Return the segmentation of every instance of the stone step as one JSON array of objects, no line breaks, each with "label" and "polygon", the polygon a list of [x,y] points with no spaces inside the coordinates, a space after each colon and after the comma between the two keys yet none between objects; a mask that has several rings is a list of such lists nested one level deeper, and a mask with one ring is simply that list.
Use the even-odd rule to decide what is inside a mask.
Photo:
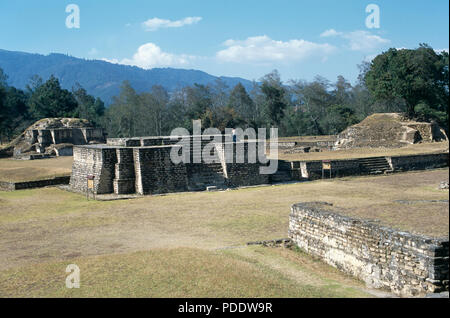
[{"label": "stone step", "polygon": [[375,157],[373,158],[362,158],[358,160],[361,170],[370,174],[381,174],[383,173],[392,171],[392,170],[390,166],[385,157]]}]

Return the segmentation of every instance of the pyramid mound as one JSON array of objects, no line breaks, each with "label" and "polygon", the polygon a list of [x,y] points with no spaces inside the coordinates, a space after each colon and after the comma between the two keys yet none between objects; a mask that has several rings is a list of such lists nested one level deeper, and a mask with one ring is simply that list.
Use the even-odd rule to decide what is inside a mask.
[{"label": "pyramid mound", "polygon": [[377,113],[369,116],[359,123],[349,127],[338,135],[334,150],[354,148],[374,148],[378,147],[393,148],[402,147],[411,144],[425,142],[446,141],[447,137],[444,131],[435,123],[419,122],[408,119],[398,113]]},{"label": "pyramid mound", "polygon": [[45,118],[36,122],[29,127],[20,135],[5,147],[0,149],[0,157],[8,157],[25,158],[36,155],[71,155],[73,145],[80,145],[92,143],[105,143],[105,136],[102,128],[96,128],[92,123],[85,119],[73,118]]},{"label": "pyramid mound", "polygon": [[45,129],[66,128],[94,128],[93,124],[87,119],[73,118],[46,118],[39,120],[26,129],[27,130]]}]

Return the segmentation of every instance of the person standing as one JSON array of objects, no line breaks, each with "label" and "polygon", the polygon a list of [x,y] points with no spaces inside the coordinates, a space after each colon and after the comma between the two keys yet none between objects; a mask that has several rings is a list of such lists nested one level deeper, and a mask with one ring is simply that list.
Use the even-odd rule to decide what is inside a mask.
[{"label": "person standing", "polygon": [[236,136],[236,131],[234,127],[232,130],[232,139],[234,143],[235,143],[237,139]]}]

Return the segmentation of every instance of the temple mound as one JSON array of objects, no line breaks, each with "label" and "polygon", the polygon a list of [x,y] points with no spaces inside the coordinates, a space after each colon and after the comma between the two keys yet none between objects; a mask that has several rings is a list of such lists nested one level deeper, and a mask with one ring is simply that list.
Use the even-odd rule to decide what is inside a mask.
[{"label": "temple mound", "polygon": [[373,148],[378,147],[393,148],[402,147],[411,144],[426,142],[444,141],[448,140],[444,130],[439,127],[436,123],[418,122],[407,119],[398,113],[377,113],[369,116],[359,123],[349,127],[339,134],[336,142],[334,146],[334,150],[354,148]]},{"label": "temple mound", "polygon": [[105,136],[102,128],[97,128],[86,119],[72,118],[45,118],[36,122],[28,128],[8,145],[0,150],[0,157],[12,157],[20,159],[30,159],[49,156],[71,156],[73,145],[82,145],[105,142]]}]

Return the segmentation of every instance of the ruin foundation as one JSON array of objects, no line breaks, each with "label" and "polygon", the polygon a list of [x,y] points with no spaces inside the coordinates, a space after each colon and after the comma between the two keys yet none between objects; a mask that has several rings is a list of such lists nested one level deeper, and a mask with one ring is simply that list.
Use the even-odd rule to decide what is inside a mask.
[{"label": "ruin foundation", "polygon": [[[225,142],[225,137],[220,135],[202,136],[199,142],[194,142],[194,136],[186,137],[187,143],[180,145],[180,138],[161,137],[121,138],[108,139],[106,144],[75,146],[73,151],[74,159],[70,184],[71,188],[76,191],[84,192],[88,190],[88,176],[94,176],[93,191],[96,194],[129,194],[136,193],[142,195],[186,191],[193,191],[204,190],[208,187],[213,186],[219,188],[256,185],[269,183],[269,175],[259,173],[260,166],[264,164],[248,160],[249,149],[257,149],[258,141],[247,141],[232,143]],[[174,163],[171,159],[171,151],[181,154],[183,145],[189,146],[189,162]],[[206,164],[199,155],[200,151],[207,152],[214,160]],[[239,162],[236,157],[238,150],[244,153],[244,162]],[[225,158],[229,155],[224,149],[231,149],[235,158]]]},{"label": "ruin foundation", "polygon": [[308,253],[318,257],[327,263],[366,282],[368,287],[386,289],[400,295],[412,296],[443,291],[448,291],[449,273],[449,241],[448,236],[444,238],[434,238],[402,232],[367,221],[344,216],[335,212],[329,204],[320,202],[294,204],[291,209],[289,225],[289,238],[299,247]]}]

